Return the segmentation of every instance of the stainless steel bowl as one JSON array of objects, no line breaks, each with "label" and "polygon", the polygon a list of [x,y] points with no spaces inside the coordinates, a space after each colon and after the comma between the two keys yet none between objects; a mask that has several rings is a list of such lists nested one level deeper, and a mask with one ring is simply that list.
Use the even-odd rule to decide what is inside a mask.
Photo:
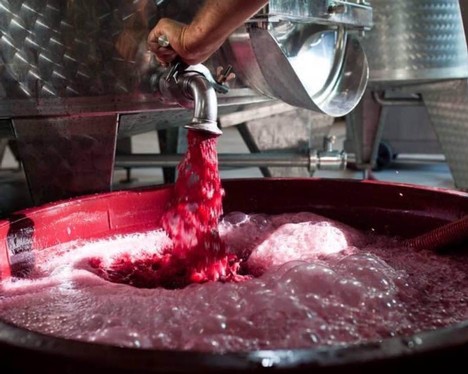
[{"label": "stainless steel bowl", "polygon": [[253,88],[260,90],[265,95],[278,98],[292,105],[324,113],[336,117],[346,115],[355,108],[364,93],[368,79],[368,65],[366,56],[359,42],[342,28],[330,29],[316,25],[306,25],[284,22],[263,27],[251,25],[231,38],[230,43],[236,61],[241,67],[236,71],[242,71],[244,81]]}]

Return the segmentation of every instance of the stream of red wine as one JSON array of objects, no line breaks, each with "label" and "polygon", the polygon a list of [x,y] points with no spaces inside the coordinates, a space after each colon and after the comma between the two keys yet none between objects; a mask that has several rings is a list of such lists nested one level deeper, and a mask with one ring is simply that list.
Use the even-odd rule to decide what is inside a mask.
[{"label": "stream of red wine", "polygon": [[229,281],[243,279],[237,275],[239,261],[235,255],[228,255],[225,246],[218,233],[218,223],[223,212],[222,205],[223,192],[218,171],[217,138],[202,132],[188,131],[188,150],[183,160],[178,167],[178,176],[174,189],[174,195],[161,221],[161,226],[172,240],[172,246],[168,246],[163,253],[157,253],[133,260],[128,254],[117,259],[109,266],[104,267],[99,257],[92,260],[91,265],[105,278],[113,282],[130,284],[139,287],[150,288],[157,287],[176,288],[183,287],[191,283],[200,283],[208,281]]}]

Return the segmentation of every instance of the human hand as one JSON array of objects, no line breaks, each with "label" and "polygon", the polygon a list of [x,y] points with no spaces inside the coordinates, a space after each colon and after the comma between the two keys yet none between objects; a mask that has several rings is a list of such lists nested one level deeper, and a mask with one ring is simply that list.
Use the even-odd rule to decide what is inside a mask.
[{"label": "human hand", "polygon": [[[185,55],[184,36],[186,25],[167,18],[163,18],[158,23],[151,31],[148,36],[147,43],[149,50],[155,53],[157,60],[163,65],[167,65],[175,59],[178,55],[182,56]],[[169,46],[165,47],[161,46],[158,41],[159,37],[164,35],[169,42]]]},{"label": "human hand", "polygon": [[[149,34],[147,41],[148,49],[154,53],[158,61],[163,65],[168,65],[178,56],[189,65],[194,65],[205,61],[221,46],[222,40],[218,42],[207,42],[200,37],[195,27],[178,22],[167,18],[162,18]],[[163,35],[166,37],[169,43],[169,47],[164,47],[159,44],[158,38]]]}]

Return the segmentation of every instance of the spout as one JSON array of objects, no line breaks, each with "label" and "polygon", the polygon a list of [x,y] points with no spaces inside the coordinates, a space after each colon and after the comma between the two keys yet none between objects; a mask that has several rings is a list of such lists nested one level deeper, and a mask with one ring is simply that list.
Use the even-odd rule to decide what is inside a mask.
[{"label": "spout", "polygon": [[215,88],[216,82],[209,71],[205,66],[201,65],[186,67],[181,67],[178,63],[161,74],[153,74],[150,78],[150,88],[152,92],[158,92],[164,101],[175,103],[187,109],[193,109],[193,117],[190,123],[184,127],[197,131],[201,131],[218,137],[222,132],[217,125],[218,105],[217,96]]},{"label": "spout", "polygon": [[[222,131],[217,127],[217,96],[213,85],[223,86],[215,81],[207,68],[201,64],[189,67],[179,58],[177,58],[166,76],[158,77],[160,91],[166,98],[173,97],[181,105],[187,108],[194,107],[194,114],[190,123],[184,127],[192,130],[205,132],[217,136],[221,135]],[[167,35],[161,35],[158,39],[159,45],[166,48],[171,48]]]},{"label": "spout", "polygon": [[207,132],[217,136],[222,134],[222,131],[218,128],[217,123],[218,108],[217,97],[215,90],[211,82],[202,74],[188,72],[180,79],[183,86],[183,91],[194,100],[194,113],[191,122],[184,127],[193,130]]}]

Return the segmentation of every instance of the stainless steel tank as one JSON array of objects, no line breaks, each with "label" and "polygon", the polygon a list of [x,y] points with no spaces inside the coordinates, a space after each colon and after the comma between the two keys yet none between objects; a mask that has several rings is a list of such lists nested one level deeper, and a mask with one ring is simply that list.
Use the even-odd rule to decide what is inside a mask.
[{"label": "stainless steel tank", "polygon": [[459,4],[459,0],[368,0],[374,10],[374,25],[371,32],[367,32],[361,40],[369,62],[371,84],[410,84],[445,79],[466,78],[468,73],[468,63],[466,42]]},{"label": "stainless steel tank", "polygon": [[[201,0],[189,1],[181,0],[159,1],[139,0],[135,1],[107,0],[97,2],[88,0],[68,1],[51,0],[15,1],[0,0],[1,17],[0,58],[0,113],[1,117],[33,115],[37,116],[69,114],[87,112],[124,112],[157,110],[162,108],[161,103],[145,91],[148,70],[155,65],[146,49],[146,35],[161,17],[169,17],[184,22],[189,22],[200,5]],[[335,39],[347,37],[343,28],[341,33],[323,35],[319,33],[317,43],[327,43],[321,48],[321,59],[333,59],[335,53],[345,53],[346,43]],[[287,28],[290,34],[297,20],[307,21],[307,15],[294,11],[286,17],[294,19]],[[208,67],[229,62],[224,60],[221,53],[217,53],[208,63]],[[258,84],[253,81],[241,82],[237,87],[257,89]],[[245,95],[245,91],[233,90],[226,98],[232,104],[235,95]],[[257,50],[254,59],[260,62],[267,56],[266,52]],[[336,21],[325,13],[320,16],[328,24],[337,25]],[[348,61],[341,56],[337,56],[334,68],[339,70],[342,63]],[[300,44],[296,43],[296,55],[302,47],[309,48],[304,39]],[[290,35],[282,35],[275,39],[287,44]],[[284,68],[291,64],[291,57],[285,55]],[[342,26],[358,27],[351,22],[343,22]],[[365,18],[362,23],[368,26],[371,21]],[[329,9],[321,7],[317,12]],[[360,68],[366,73],[366,65]],[[267,26],[272,24],[265,18]],[[169,107],[167,101],[163,108]]]},{"label": "stainless steel tank", "polygon": [[[396,0],[392,1],[378,0],[370,0],[374,15],[374,27],[361,40],[368,59],[370,70],[368,93],[355,111],[347,117],[348,129],[348,138],[351,138],[358,162],[363,169],[371,169],[375,164],[380,141],[387,116],[392,116],[395,112],[404,113],[409,105],[425,105],[429,115],[420,119],[430,118],[450,167],[457,187],[463,189],[468,189],[468,169],[464,161],[468,156],[466,144],[468,140],[466,123],[468,123],[464,108],[468,102],[466,95],[466,79],[468,75],[468,56],[461,4],[466,0]],[[398,97],[408,97],[416,94],[419,99],[399,100]],[[407,126],[414,125],[408,122]]]},{"label": "stainless steel tank", "polygon": [[468,77],[468,60],[466,56],[466,43],[460,9],[458,0],[395,0],[391,1],[381,0],[369,0],[374,10],[374,26],[371,32],[366,33],[362,40],[362,44],[368,58],[370,70],[369,80],[371,84],[407,84],[444,79],[453,79],[464,78]]},{"label": "stainless steel tank", "polygon": [[[151,69],[156,68],[155,61],[146,50],[146,35],[162,15],[185,21],[190,20],[197,8],[188,2],[166,2],[160,5],[148,0],[129,1],[107,0],[97,2],[92,0],[64,1],[56,0],[14,1],[0,0],[0,27],[0,117],[10,119],[5,124],[17,140],[20,155],[31,192],[36,203],[64,198],[78,194],[109,190],[111,185],[117,134],[142,131],[137,126],[128,126],[128,117],[140,112],[159,113],[181,108],[174,103],[161,102],[149,88],[149,76]],[[246,88],[232,92],[226,99],[234,111],[238,93],[242,102],[253,102],[260,97]],[[152,129],[168,125],[167,115],[153,117]],[[180,115],[174,126],[188,119]],[[222,106],[224,97],[219,100]]]},{"label": "stainless steel tank", "polygon": [[[82,113],[131,113],[136,111],[167,110],[171,103],[162,103],[147,89],[148,69],[155,67],[155,62],[145,48],[147,33],[162,16],[189,22],[197,8],[196,4],[180,1],[165,1],[158,7],[154,1],[144,0],[131,1],[107,0],[97,2],[88,0],[68,1],[53,0],[15,1],[0,0],[1,15],[0,20],[0,67],[0,113],[1,117],[63,115]],[[231,104],[235,95],[250,95],[249,102],[256,93],[232,90],[226,98]],[[220,63],[216,56],[211,63]]]},{"label": "stainless steel tank", "polygon": [[[19,152],[35,202],[39,203],[85,193],[110,190],[117,135],[186,124],[190,117],[175,100],[158,101],[164,93],[152,91],[151,78],[161,73],[161,68],[146,50],[147,33],[161,17],[170,17],[182,22],[189,22],[201,4],[200,0],[135,1],[113,0],[94,1],[26,0],[14,1],[0,0],[0,117],[4,119],[2,133],[8,133],[17,139]],[[351,110],[358,103],[367,82],[367,63],[359,43],[348,31],[370,27],[372,9],[359,1],[297,1],[273,2],[246,26],[252,38],[246,41],[252,58],[245,60],[245,55],[229,52],[229,43],[206,64],[212,72],[219,65],[233,64],[239,77],[228,93],[217,97],[221,114],[241,110],[245,105],[277,99],[296,105],[334,115],[340,115]],[[293,66],[293,60],[317,62],[317,56],[325,61],[324,79],[310,91],[310,72],[316,70]],[[321,24],[322,29],[306,34],[300,30],[311,23]],[[260,49],[262,39],[269,42],[269,50]],[[141,125],[132,119],[138,113],[137,119],[146,118]],[[296,32],[281,33],[285,27]],[[352,63],[356,58],[359,62],[355,67]],[[266,64],[269,56],[275,58]]]}]

